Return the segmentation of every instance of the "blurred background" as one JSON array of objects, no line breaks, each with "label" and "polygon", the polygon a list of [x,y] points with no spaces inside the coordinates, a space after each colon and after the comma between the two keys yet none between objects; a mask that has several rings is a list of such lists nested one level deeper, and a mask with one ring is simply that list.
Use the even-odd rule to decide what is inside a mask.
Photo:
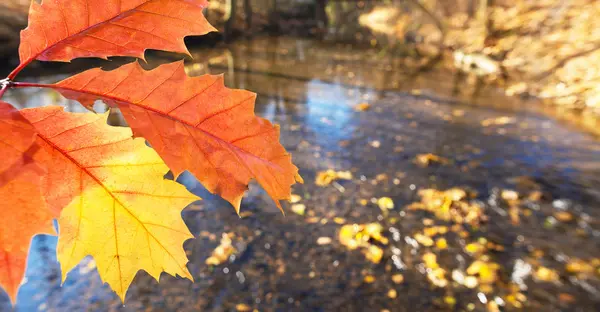
[{"label": "blurred background", "polygon": [[[186,39],[193,58],[185,59],[188,75],[225,73],[226,86],[257,92],[257,114],[281,125],[282,143],[290,151],[306,183],[294,186],[292,202],[284,206],[288,216],[282,216],[258,185],[252,185],[242,205],[241,219],[227,202],[208,193],[190,174],[178,180],[204,199],[184,210],[184,219],[196,238],[185,243],[195,283],[163,274],[159,284],[144,272],[139,272],[128,293],[125,305],[101,282],[92,259],[85,259],[61,287],[55,252],[56,238],[48,236],[35,237],[24,284],[19,293],[17,311],[540,311],[600,311],[600,178],[600,146],[598,122],[600,97],[600,2],[591,0],[391,0],[363,1],[323,0],[213,0],[205,14],[220,32]],[[0,77],[17,65],[18,31],[26,26],[29,0],[1,0],[0,9]],[[92,67],[111,68],[134,59],[117,57],[108,61],[81,59],[68,64],[33,63],[19,78],[26,81],[52,82]],[[49,90],[21,89],[8,91],[4,99],[21,108],[48,105],[63,105],[71,111],[85,111],[81,106]],[[146,68],[181,59],[183,55],[148,51]],[[0,310],[11,310],[7,297],[0,293]],[[118,111],[112,113],[110,123],[125,125]]]}]

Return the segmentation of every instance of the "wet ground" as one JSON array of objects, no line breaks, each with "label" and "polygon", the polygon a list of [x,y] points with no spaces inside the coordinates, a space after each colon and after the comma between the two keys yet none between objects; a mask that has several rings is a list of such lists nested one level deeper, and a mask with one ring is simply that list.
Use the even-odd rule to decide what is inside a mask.
[{"label": "wet ground", "polygon": [[[332,46],[309,40],[286,38],[258,38],[208,50],[195,49],[187,68],[190,75],[224,73],[228,85],[258,92],[257,114],[282,125],[282,140],[307,183],[293,187],[296,203],[286,205],[287,216],[282,216],[258,185],[252,187],[242,206],[241,219],[226,202],[207,193],[189,175],[180,181],[205,199],[184,211],[184,219],[196,238],[185,243],[195,283],[163,274],[160,284],[141,271],[128,292],[125,307],[99,278],[92,260],[85,259],[61,287],[54,237],[35,237],[25,281],[19,293],[17,311],[289,311],[370,311],[501,310],[592,311],[600,309],[600,191],[600,140],[577,125],[557,120],[536,102],[504,97],[500,91],[480,84],[472,77],[440,69],[420,71],[411,62],[372,50],[352,50],[349,45]],[[23,107],[61,103],[77,112],[77,106],[46,90],[21,90],[8,93],[7,100]],[[235,251],[220,265],[204,264],[227,232]],[[328,170],[349,171],[334,181],[319,173]],[[7,297],[0,295],[0,310],[10,310]],[[360,103],[368,103],[368,110],[356,109]],[[45,76],[40,79],[52,81],[61,77]],[[155,58],[172,57],[156,53]]]}]

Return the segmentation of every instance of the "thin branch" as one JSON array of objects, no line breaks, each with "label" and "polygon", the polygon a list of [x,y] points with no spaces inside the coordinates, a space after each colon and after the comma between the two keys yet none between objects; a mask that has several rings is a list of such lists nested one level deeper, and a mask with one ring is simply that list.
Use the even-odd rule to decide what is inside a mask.
[{"label": "thin branch", "polygon": [[11,87],[18,88],[34,87],[41,88],[50,88],[55,89],[56,87],[55,85],[47,84],[30,83],[26,82],[12,82],[10,85]]},{"label": "thin branch", "polygon": [[7,77],[6,79],[0,80],[0,99],[2,98],[4,94],[11,84],[9,79]]}]

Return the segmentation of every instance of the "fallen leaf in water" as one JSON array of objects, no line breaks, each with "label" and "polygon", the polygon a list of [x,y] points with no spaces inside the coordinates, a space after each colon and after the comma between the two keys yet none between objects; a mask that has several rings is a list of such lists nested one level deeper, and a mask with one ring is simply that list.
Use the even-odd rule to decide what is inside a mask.
[{"label": "fallen leaf in water", "polygon": [[223,233],[221,239],[220,244],[212,253],[210,257],[206,259],[205,263],[208,265],[219,265],[227,260],[236,250],[232,245],[232,240],[233,234]]},{"label": "fallen leaf in water", "polygon": [[379,207],[386,216],[388,212],[388,210],[394,209],[394,203],[392,199],[388,197],[382,197],[378,199],[377,203]]},{"label": "fallen leaf in water", "polygon": [[479,279],[479,283],[490,286],[497,281],[498,277],[498,271],[500,268],[499,264],[489,261],[485,256],[480,260],[475,260],[467,269],[466,273],[473,276],[477,275]]},{"label": "fallen leaf in water", "polygon": [[310,217],[306,219],[306,222],[310,224],[318,223],[320,220],[320,218],[316,217]]},{"label": "fallen leaf in water", "polygon": [[437,262],[437,256],[431,252],[427,252],[421,257],[426,267],[428,268],[427,273],[428,280],[434,285],[438,287],[445,287],[448,285],[448,281],[445,276],[446,272],[445,270],[441,268]]},{"label": "fallen leaf in water", "polygon": [[432,164],[441,164],[443,165],[449,163],[449,159],[440,156],[429,153],[425,154],[420,154],[416,155],[415,160],[416,163],[421,166],[426,167]]},{"label": "fallen leaf in water", "polygon": [[367,103],[361,103],[354,106],[354,110],[358,112],[362,112],[366,111],[370,109],[371,105]]},{"label": "fallen leaf in water", "polygon": [[516,191],[512,190],[503,190],[501,193],[501,198],[505,200],[506,201],[517,201],[519,197],[519,195]]},{"label": "fallen leaf in water", "polygon": [[475,243],[470,243],[465,246],[465,251],[472,255],[475,254],[479,254],[485,251],[485,246],[477,242],[473,242]]},{"label": "fallen leaf in water", "polygon": [[384,181],[388,179],[388,175],[385,173],[380,173],[382,174],[377,174],[375,178],[375,180],[379,182]]},{"label": "fallen leaf in water", "polygon": [[371,275],[366,275],[368,276],[365,276],[363,280],[365,281],[363,282],[370,284],[374,282],[375,281],[375,277]]},{"label": "fallen leaf in water", "polygon": [[301,216],[304,216],[306,208],[307,207],[303,204],[295,204],[291,206],[292,213],[293,212]]},{"label": "fallen leaf in water", "polygon": [[334,181],[339,179],[344,180],[351,180],[352,178],[352,173],[349,171],[335,171],[331,169],[327,169],[329,170],[317,172],[317,175],[315,183],[319,186],[325,186],[330,184]]},{"label": "fallen leaf in water", "polygon": [[370,223],[365,225],[364,230],[364,234],[365,236],[370,238],[383,244],[388,244],[388,239],[382,235],[383,227],[381,224],[377,223]]},{"label": "fallen leaf in water", "polygon": [[387,294],[387,296],[391,299],[395,299],[397,296],[397,291],[394,289],[390,289]]},{"label": "fallen leaf in water", "polygon": [[371,242],[378,242],[382,244],[388,244],[388,239],[382,235],[383,227],[377,223],[371,223],[362,225],[356,224],[342,226],[339,233],[338,238],[341,244],[345,246],[350,250],[361,248],[367,259],[378,264],[383,256],[383,249],[382,249]]},{"label": "fallen leaf in water", "polygon": [[452,111],[452,115],[455,117],[461,117],[465,115],[465,111],[463,110],[457,109]]},{"label": "fallen leaf in water", "polygon": [[424,189],[417,192],[422,201],[413,203],[408,206],[408,210],[424,210],[433,213],[438,219],[446,221],[451,221],[459,224],[466,223],[472,226],[477,226],[488,219],[483,210],[476,201],[472,202],[466,200],[467,192],[458,188],[454,188],[446,191],[441,191],[433,189]]},{"label": "fallen leaf in water", "polygon": [[451,306],[454,306],[456,303],[456,298],[452,296],[446,296],[444,297],[444,301],[447,305]]},{"label": "fallen leaf in water", "polygon": [[434,269],[440,268],[437,262],[437,257],[434,253],[430,252],[426,252],[422,257],[422,259],[427,268]]},{"label": "fallen leaf in water", "polygon": [[395,284],[399,284],[403,283],[404,279],[404,276],[401,274],[396,274],[392,276],[392,280]]},{"label": "fallen leaf in water", "polygon": [[242,211],[244,212],[240,212],[239,215],[240,218],[245,218],[253,215],[253,212],[251,211]]},{"label": "fallen leaf in water", "polygon": [[296,194],[292,194],[290,200],[290,201],[292,204],[297,203],[303,198],[301,196]]},{"label": "fallen leaf in water", "polygon": [[449,248],[448,247],[447,240],[445,238],[441,238],[436,240],[436,247],[441,250]]},{"label": "fallen leaf in water", "polygon": [[558,211],[554,213],[553,214],[553,215],[558,221],[566,223],[574,220],[574,216],[570,212],[564,211]]},{"label": "fallen leaf in water", "polygon": [[557,271],[546,267],[541,266],[535,271],[534,276],[535,278],[541,281],[548,282],[555,282],[559,280],[559,275]]},{"label": "fallen leaf in water", "polygon": [[420,244],[423,246],[428,247],[429,247],[433,246],[434,242],[432,238],[429,237],[419,233],[418,233],[414,235],[414,239]]},{"label": "fallen leaf in water", "polygon": [[566,265],[565,267],[568,273],[578,273],[589,274],[594,272],[594,266],[581,259],[576,258],[572,258]]},{"label": "fallen leaf in water", "polygon": [[251,311],[252,309],[249,305],[245,304],[237,304],[236,306],[236,310],[240,312],[244,312]]},{"label": "fallen leaf in water", "polygon": [[564,303],[572,303],[576,302],[576,298],[573,296],[567,293],[560,293],[558,297],[559,301],[563,302]]},{"label": "fallen leaf in water", "polygon": [[376,264],[380,263],[381,260],[383,256],[383,249],[375,245],[370,245],[364,252],[366,259]]},{"label": "fallen leaf in water", "polygon": [[317,244],[320,245],[327,245],[331,243],[332,241],[333,240],[329,237],[319,237],[317,240]]},{"label": "fallen leaf in water", "polygon": [[336,217],[333,219],[334,223],[339,224],[340,224],[340,225],[345,223],[347,221],[343,218],[339,217]]},{"label": "fallen leaf in water", "polygon": [[503,117],[484,119],[481,123],[482,126],[486,127],[494,125],[504,125],[511,124],[516,122],[516,120],[514,117],[502,116]]},{"label": "fallen leaf in water", "polygon": [[543,193],[539,191],[532,191],[527,197],[528,200],[536,202],[541,200],[543,195]]}]

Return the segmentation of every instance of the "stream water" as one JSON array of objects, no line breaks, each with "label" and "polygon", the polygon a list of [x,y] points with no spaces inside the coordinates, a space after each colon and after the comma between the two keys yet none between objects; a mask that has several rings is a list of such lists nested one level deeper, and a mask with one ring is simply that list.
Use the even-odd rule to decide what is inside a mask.
[{"label": "stream water", "polygon": [[[256,113],[282,126],[281,142],[288,148],[306,183],[293,187],[306,207],[305,215],[294,214],[286,204],[287,216],[282,216],[258,185],[253,185],[242,204],[243,218],[239,218],[226,202],[207,193],[191,176],[184,175],[180,181],[205,199],[183,211],[184,219],[196,238],[185,243],[195,283],[163,274],[159,284],[144,272],[139,272],[128,293],[125,306],[98,277],[93,260],[85,259],[60,286],[60,272],[55,253],[56,237],[35,236],[29,259],[25,282],[18,295],[17,311],[231,311],[248,309],[262,311],[367,311],[489,310],[491,300],[502,309],[518,310],[508,299],[518,284],[525,299],[522,310],[589,311],[600,309],[600,284],[598,266],[600,259],[600,190],[600,140],[576,124],[557,120],[536,102],[505,97],[497,88],[472,82],[472,77],[436,67],[427,71],[412,70],[405,60],[377,51],[296,38],[259,37],[209,49],[192,49],[193,60],[186,62],[189,75],[224,73],[227,86],[247,89],[258,93]],[[454,187],[469,189],[486,214],[487,222],[479,228],[469,228],[469,236],[448,236],[448,247],[441,250],[415,243],[413,237],[433,218],[430,213],[409,211],[406,206],[419,200],[418,191],[427,188],[443,190]],[[452,281],[451,268],[467,267],[472,258],[463,248],[474,238],[484,238],[504,247],[490,256],[501,266],[492,292],[464,287]],[[360,250],[350,250],[337,240],[341,225],[371,223],[381,223],[390,242],[380,247],[385,251],[380,264],[367,260]],[[77,104],[64,99],[50,90],[23,89],[9,92],[5,99],[21,108],[52,104],[65,105],[70,111],[82,111]],[[519,205],[520,221],[511,220],[509,207],[497,198],[505,189],[516,190],[522,198],[534,189],[544,195],[540,199]],[[213,267],[204,264],[224,233],[233,233],[233,243],[237,251],[223,264]],[[450,283],[442,287],[433,286],[421,256],[430,249],[436,253]],[[319,170],[351,170],[353,178],[322,187],[314,184]],[[417,155],[429,153],[445,158],[446,162],[421,167],[413,161]],[[574,259],[581,259],[593,267],[593,272],[585,275],[565,268]],[[547,282],[534,273],[541,265],[557,272],[560,278]],[[379,197],[391,197],[395,208],[384,214],[375,202]],[[149,61],[167,61],[175,56],[155,53]],[[7,296],[0,294],[0,310],[11,310]],[[371,106],[366,112],[353,109],[362,102]],[[396,284],[390,277],[403,273],[404,281]],[[44,81],[56,81],[61,75],[35,78]],[[566,213],[571,217],[557,218],[557,212]],[[435,219],[435,224],[453,224]],[[522,284],[515,280],[519,272]],[[121,122],[116,114],[113,123]]]}]

